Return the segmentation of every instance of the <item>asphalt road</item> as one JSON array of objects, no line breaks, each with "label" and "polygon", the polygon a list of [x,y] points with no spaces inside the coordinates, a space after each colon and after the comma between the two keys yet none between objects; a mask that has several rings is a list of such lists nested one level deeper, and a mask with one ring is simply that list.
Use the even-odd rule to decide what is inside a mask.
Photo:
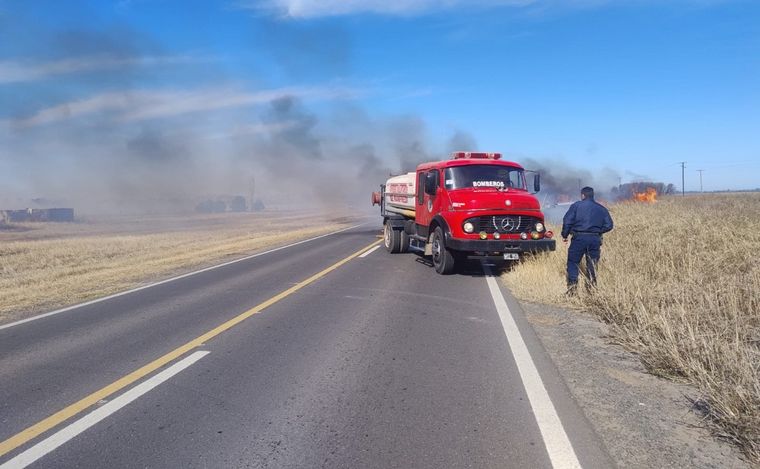
[{"label": "asphalt road", "polygon": [[488,271],[476,264],[457,275],[438,276],[424,258],[414,254],[391,255],[381,248],[359,257],[378,237],[380,226],[367,225],[37,320],[0,329],[0,468],[13,467],[212,467],[332,468],[557,467],[609,467],[613,465],[545,354],[517,304],[497,280],[488,281]]}]

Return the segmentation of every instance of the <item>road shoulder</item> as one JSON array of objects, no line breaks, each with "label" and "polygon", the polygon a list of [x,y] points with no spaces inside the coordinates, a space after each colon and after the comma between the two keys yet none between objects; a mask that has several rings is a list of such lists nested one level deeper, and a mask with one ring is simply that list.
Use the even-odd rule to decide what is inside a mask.
[{"label": "road shoulder", "polygon": [[700,416],[690,410],[689,399],[698,397],[697,391],[690,386],[665,380],[648,374],[635,356],[609,340],[607,326],[592,317],[578,313],[571,313],[555,307],[530,303],[521,303],[526,316],[560,373],[568,388],[601,439],[612,457],[620,467],[746,468],[750,467],[741,457],[739,451],[728,443],[716,440],[701,424]]}]

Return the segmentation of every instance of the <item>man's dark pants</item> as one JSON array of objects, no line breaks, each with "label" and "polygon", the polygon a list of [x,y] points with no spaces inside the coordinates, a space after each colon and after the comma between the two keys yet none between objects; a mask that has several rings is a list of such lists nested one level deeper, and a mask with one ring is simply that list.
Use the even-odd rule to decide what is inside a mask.
[{"label": "man's dark pants", "polygon": [[574,234],[568,251],[567,270],[567,281],[569,288],[577,285],[579,273],[579,264],[585,255],[586,261],[587,277],[591,284],[596,284],[595,267],[600,258],[601,249],[601,236],[593,234]]}]

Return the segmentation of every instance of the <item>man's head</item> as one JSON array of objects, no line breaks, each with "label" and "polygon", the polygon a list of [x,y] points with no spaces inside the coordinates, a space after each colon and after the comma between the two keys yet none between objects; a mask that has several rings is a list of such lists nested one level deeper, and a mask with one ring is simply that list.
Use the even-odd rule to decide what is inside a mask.
[{"label": "man's head", "polygon": [[593,199],[594,197],[594,189],[591,187],[587,186],[583,188],[582,187],[581,194],[583,200],[588,199]]}]

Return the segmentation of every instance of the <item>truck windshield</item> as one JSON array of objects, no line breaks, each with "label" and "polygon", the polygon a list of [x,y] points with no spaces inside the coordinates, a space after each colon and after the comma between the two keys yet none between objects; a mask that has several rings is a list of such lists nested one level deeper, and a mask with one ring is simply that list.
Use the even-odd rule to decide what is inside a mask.
[{"label": "truck windshield", "polygon": [[515,189],[527,190],[523,169],[492,165],[468,165],[464,166],[450,167],[445,169],[444,185],[446,189],[478,188]]}]

